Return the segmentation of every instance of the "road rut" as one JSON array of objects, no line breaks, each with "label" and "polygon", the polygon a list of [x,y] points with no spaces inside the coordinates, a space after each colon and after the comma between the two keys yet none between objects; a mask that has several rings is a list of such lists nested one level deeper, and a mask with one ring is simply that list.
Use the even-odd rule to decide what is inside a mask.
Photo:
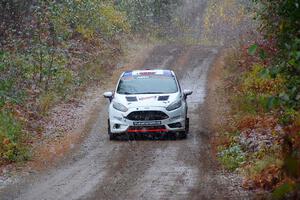
[{"label": "road rut", "polygon": [[106,129],[107,109],[107,102],[103,99],[99,104],[103,105],[99,113],[98,118],[91,131],[81,146],[80,150],[71,155],[57,167],[48,171],[41,175],[32,175],[23,182],[10,187],[2,193],[2,199],[19,199],[26,200],[45,199],[49,200],[68,199],[242,199],[248,199],[247,193],[236,187],[234,182],[216,168],[216,164],[212,157],[209,144],[209,140],[211,133],[206,123],[208,114],[205,105],[207,78],[211,67],[218,53],[218,48],[214,47],[174,45],[162,45],[155,47],[144,63],[143,68],[166,68],[174,70],[177,74],[183,89],[191,89],[195,92],[189,99],[190,134],[186,140],[156,139],[139,138],[131,141],[109,141]]}]

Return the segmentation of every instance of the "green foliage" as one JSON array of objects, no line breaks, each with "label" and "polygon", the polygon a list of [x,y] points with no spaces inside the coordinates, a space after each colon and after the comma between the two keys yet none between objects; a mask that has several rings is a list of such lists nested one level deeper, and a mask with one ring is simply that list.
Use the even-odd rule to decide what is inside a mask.
[{"label": "green foliage", "polygon": [[[249,110],[268,112],[268,115],[272,115],[279,119],[279,122],[283,128],[284,140],[278,142],[279,147],[281,153],[260,152],[251,156],[256,160],[251,166],[252,173],[273,174],[275,173],[283,175],[279,180],[286,179],[292,183],[285,183],[278,187],[273,193],[273,199],[283,199],[287,197],[287,193],[291,193],[295,188],[292,182],[299,183],[299,168],[300,164],[299,157],[299,139],[296,135],[299,129],[300,109],[300,36],[299,28],[300,26],[300,8],[298,0],[252,0],[258,3],[257,11],[261,25],[261,32],[265,37],[264,44],[253,44],[248,49],[248,54],[252,56],[252,61],[256,62],[250,70],[244,71],[244,75],[240,82],[239,92],[245,95],[246,112],[252,112]],[[273,189],[276,183],[272,181],[271,183]],[[262,186],[265,184],[260,184],[261,180],[258,180],[258,185]],[[262,178],[258,175],[257,177]]]},{"label": "green foliage", "polygon": [[50,14],[49,18],[53,24],[56,31],[57,29],[57,33],[61,33],[61,38],[67,38],[73,36],[76,32],[81,34],[85,38],[90,40],[98,34],[100,34],[108,39],[122,33],[127,33],[130,31],[130,27],[127,21],[126,16],[123,12],[118,11],[114,6],[111,1],[103,0],[77,0],[79,1],[69,0],[59,2],[48,0],[47,5]]},{"label": "green foliage", "polygon": [[19,142],[19,137],[21,133],[21,126],[13,117],[11,113],[5,110],[2,110],[0,113],[0,133],[9,139],[10,141],[15,142]]},{"label": "green foliage", "polygon": [[286,55],[286,57],[279,60],[279,64],[278,65],[281,70],[281,72],[286,78],[288,80],[286,86],[287,84],[287,89],[285,93],[287,97],[285,102],[287,106],[292,107],[296,109],[300,109],[300,38],[296,38],[292,41],[292,45],[286,45],[287,48],[283,50],[284,54]]},{"label": "green foliage", "polygon": [[3,147],[0,147],[0,154],[2,158],[8,161],[15,161],[13,162],[20,161],[25,161],[29,159],[30,157],[29,152],[27,148],[19,144],[11,143],[10,143],[6,145],[3,145]]},{"label": "green foliage", "polygon": [[[259,4],[260,10],[258,10],[258,14],[262,24],[263,29],[262,30],[267,38],[274,38],[276,39],[279,50],[275,58],[274,57],[272,66],[268,66],[271,70],[276,69],[276,73],[281,75],[287,80],[285,85],[286,85],[287,90],[280,96],[284,96],[285,98],[283,102],[284,106],[291,107],[298,109],[300,108],[300,64],[300,36],[299,32],[300,22],[300,8],[298,0],[281,0],[277,0],[275,4],[273,0],[253,0]],[[254,48],[253,47],[248,50],[250,51]]]},{"label": "green foliage", "polygon": [[248,52],[250,55],[254,55],[256,53],[258,46],[257,44],[254,44],[250,46],[248,50]]},{"label": "green foliage", "polygon": [[255,113],[266,112],[270,111],[271,109],[278,108],[280,105],[280,100],[276,97],[263,94],[253,94],[251,95],[247,95],[242,98],[241,98],[240,102],[242,105],[240,111],[251,113]]},{"label": "green foliage", "polygon": [[57,97],[56,96],[53,92],[44,92],[44,93],[40,95],[38,100],[39,102],[39,110],[41,113],[42,114],[46,114],[49,109],[53,106],[54,102],[56,102],[56,98],[57,99],[59,98]]},{"label": "green foliage", "polygon": [[[115,6],[114,1],[110,0],[67,0],[63,1],[47,0],[28,1],[14,0],[4,0],[0,5],[0,9],[2,18],[0,34],[1,39],[0,64],[0,148],[1,160],[19,161],[27,158],[26,151],[22,146],[27,144],[23,136],[28,123],[33,119],[27,119],[22,123],[18,122],[18,116],[13,115],[7,108],[21,108],[21,112],[28,112],[38,115],[44,114],[58,101],[66,99],[78,89],[91,81],[99,81],[103,72],[103,67],[107,64],[106,60],[112,60],[113,56],[117,57],[120,53],[120,46],[119,41],[131,31],[130,24],[127,19],[126,13]],[[100,52],[95,59],[94,54],[90,55],[90,49],[95,49]],[[95,64],[93,60],[102,60]],[[73,66],[73,59],[78,62]]]},{"label": "green foliage", "polygon": [[248,49],[248,54],[252,56],[255,56],[253,55],[258,54],[259,58],[262,60],[266,59],[267,55],[266,56],[266,51],[262,48],[261,48],[256,44],[251,45]]},{"label": "green foliage", "polygon": [[255,112],[266,111],[270,111],[271,109],[278,108],[282,104],[282,100],[280,95],[285,91],[286,87],[285,85],[286,81],[281,74],[274,74],[267,68],[259,64],[255,64],[249,72],[245,72],[241,80],[240,87],[240,93],[242,94],[237,95],[234,101],[236,101],[240,111],[251,113]]},{"label": "green foliage", "polygon": [[242,83],[241,88],[242,86],[242,91],[249,94],[258,94],[271,95],[275,96],[284,91],[284,87],[285,79],[278,75],[276,77],[272,77],[270,73],[264,66],[258,64],[253,66],[253,67],[249,72],[245,73]]},{"label": "green foliage", "polygon": [[[18,33],[25,35],[23,38],[19,38],[14,35],[13,30],[6,31],[11,34],[12,41],[7,37],[7,42],[12,48],[0,51],[0,106],[10,102],[18,104],[25,99],[27,91],[33,90],[39,94],[48,93],[58,93],[62,98],[75,87],[77,83],[82,83],[83,81],[79,80],[82,76],[69,66],[71,56],[67,49],[71,47],[69,41],[75,37],[81,37],[90,41],[96,37],[112,40],[130,31],[130,26],[127,20],[125,13],[117,10],[112,1],[102,0],[70,0],[57,2],[52,0],[40,0],[33,4],[29,18],[31,18],[30,26],[23,27],[25,28]],[[14,6],[10,0],[6,3],[1,4],[3,10],[8,9],[17,10],[24,7],[21,1],[16,1]],[[94,75],[90,72],[91,78],[92,80]]]},{"label": "green foliage", "polygon": [[[248,151],[243,154],[242,149],[235,146],[240,146],[232,143],[229,147],[222,148],[218,156],[219,160],[229,169],[234,169],[240,166],[238,157],[243,164],[243,158],[247,157],[243,169],[251,180],[250,188],[258,187],[270,190],[274,189],[280,183],[286,182],[273,191],[273,199],[293,199],[299,194],[299,170],[300,165],[299,152],[300,100],[300,8],[299,0],[252,0],[257,2],[257,11],[261,25],[261,33],[265,36],[264,40],[259,40],[258,44],[253,44],[244,52],[236,65],[243,67],[239,74],[230,76],[237,79],[236,83],[231,84],[233,87],[229,89],[231,93],[236,92],[233,96],[233,108],[237,107],[233,124],[239,130],[243,133],[242,137],[252,137],[249,146],[263,135],[271,145],[267,145],[267,143],[261,143],[258,151],[254,152]],[[243,120],[244,115],[254,115],[254,119]],[[264,131],[271,131],[266,135]],[[240,141],[244,141],[244,138],[240,138]],[[237,155],[243,155],[241,158]]]},{"label": "green foliage", "polygon": [[277,158],[273,155],[263,154],[265,155],[261,158],[253,158],[255,159],[253,165],[252,163],[252,167],[248,169],[248,176],[252,176],[252,177],[259,174],[265,169],[266,169],[271,166],[282,167],[283,165],[283,161]]},{"label": "green foliage", "polygon": [[242,150],[241,146],[237,144],[234,144],[229,147],[230,148],[221,149],[218,154],[218,160],[229,170],[233,171],[237,168],[246,160],[245,154]]},{"label": "green foliage", "polygon": [[21,125],[13,116],[12,113],[7,110],[1,110],[0,113],[0,163],[6,160],[7,161],[20,161],[27,160],[29,157],[28,150],[22,144],[22,138],[24,137],[22,132]]},{"label": "green foliage", "polygon": [[26,57],[18,54],[12,54],[8,52],[0,51],[0,107],[1,107],[6,103],[10,102],[11,103],[20,103],[23,99],[25,92],[22,90],[24,87],[29,81],[25,80],[25,78],[28,73],[28,67],[26,59]]},{"label": "green foliage", "polygon": [[272,192],[272,199],[276,199],[280,200],[281,199],[285,199],[286,195],[291,192],[295,189],[295,185],[290,183],[284,183],[281,185]]},{"label": "green foliage", "polygon": [[287,125],[292,123],[295,122],[296,119],[300,117],[300,113],[295,110],[292,108],[286,108],[283,112],[280,118],[280,123],[284,125]]},{"label": "green foliage", "polygon": [[96,58],[90,63],[86,64],[84,68],[81,69],[79,73],[80,79],[81,80],[85,82],[94,81],[101,81],[102,77],[103,79],[103,74],[105,74],[105,68],[104,70],[101,66],[103,65],[102,61],[103,62],[102,58]]},{"label": "green foliage", "polygon": [[300,18],[300,8],[298,0],[277,0],[276,3],[272,0],[255,0],[253,1],[258,2],[260,7],[259,16],[263,24],[264,24],[263,29],[269,37],[273,37],[275,35],[283,46],[286,43],[291,43],[295,37],[299,36]]},{"label": "green foliage", "polygon": [[243,95],[237,94],[232,96],[232,100],[234,103],[233,109],[234,107],[238,112],[242,111],[243,112],[255,114],[256,113],[260,110],[257,106],[257,103],[255,101],[256,99],[254,95],[247,95],[241,94]]}]

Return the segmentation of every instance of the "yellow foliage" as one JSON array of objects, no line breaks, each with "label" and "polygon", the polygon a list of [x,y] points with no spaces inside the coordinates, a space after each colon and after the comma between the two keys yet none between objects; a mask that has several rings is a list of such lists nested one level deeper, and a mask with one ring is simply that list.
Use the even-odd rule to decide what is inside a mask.
[{"label": "yellow foliage", "polygon": [[247,12],[245,8],[239,1],[235,0],[225,0],[221,1],[217,0],[211,0],[210,2],[209,0],[204,16],[204,26],[203,24],[204,32],[205,36],[209,39],[217,40],[219,41],[223,39],[227,33],[225,32],[220,33],[220,26],[224,27],[228,30],[234,30],[246,20],[249,18],[252,18],[251,13]]},{"label": "yellow foliage", "polygon": [[90,29],[86,27],[83,26],[85,25],[80,24],[76,29],[77,32],[81,34],[84,38],[89,40],[93,38],[94,34],[94,30]]},{"label": "yellow foliage", "polygon": [[253,68],[250,72],[246,73],[242,83],[241,88],[243,92],[247,93],[249,92],[258,94],[275,95],[281,93],[279,92],[283,92],[284,88],[285,79],[279,75],[274,78],[268,76],[264,77],[260,74],[264,69],[264,67],[258,64],[253,66]]},{"label": "yellow foliage", "polygon": [[101,28],[105,28],[107,32],[111,32],[119,30],[128,33],[130,30],[130,26],[128,22],[127,21],[125,14],[122,13],[116,10],[113,6],[109,5],[105,5],[101,7],[99,11],[104,18],[105,18],[104,27]]},{"label": "yellow foliage", "polygon": [[54,94],[50,92],[48,93],[46,93],[42,95],[41,96],[39,99],[39,107],[42,114],[47,113],[47,112],[55,101],[55,97],[56,98]]}]

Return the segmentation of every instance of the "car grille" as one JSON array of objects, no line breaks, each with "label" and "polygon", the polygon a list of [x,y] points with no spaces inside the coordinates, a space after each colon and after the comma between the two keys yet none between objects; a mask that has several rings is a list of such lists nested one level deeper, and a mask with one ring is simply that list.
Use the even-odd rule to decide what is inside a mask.
[{"label": "car grille", "polygon": [[139,121],[156,120],[163,120],[168,118],[169,116],[163,112],[159,111],[133,111],[135,112],[131,112],[126,118],[130,120]]}]

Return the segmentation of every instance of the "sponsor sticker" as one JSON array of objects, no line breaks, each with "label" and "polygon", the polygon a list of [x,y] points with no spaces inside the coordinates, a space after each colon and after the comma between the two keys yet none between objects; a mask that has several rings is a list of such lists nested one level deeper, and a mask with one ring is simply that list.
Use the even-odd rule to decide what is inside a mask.
[{"label": "sponsor sticker", "polygon": [[156,99],[158,97],[156,96],[150,96],[146,97],[140,97],[139,99],[140,101],[152,99]]},{"label": "sponsor sticker", "polygon": [[138,122],[133,122],[133,125],[136,126],[152,126],[161,125],[161,121],[136,121]]}]

